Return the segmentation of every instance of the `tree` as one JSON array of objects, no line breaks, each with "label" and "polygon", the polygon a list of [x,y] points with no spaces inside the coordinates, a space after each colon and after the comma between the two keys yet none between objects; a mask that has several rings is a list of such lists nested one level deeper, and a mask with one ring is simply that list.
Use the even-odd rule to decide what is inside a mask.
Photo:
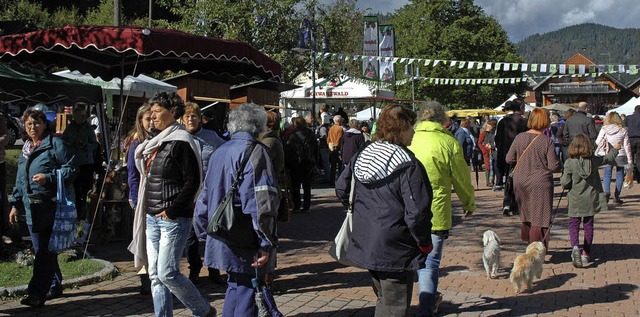
[{"label": "tree", "polygon": [[[506,33],[495,19],[485,14],[480,7],[474,5],[472,0],[416,0],[394,12],[390,20],[396,31],[396,56],[430,59],[465,61],[490,61],[519,63],[524,60],[516,52],[516,47],[508,41]],[[415,80],[415,99],[436,100],[452,108],[474,108],[487,107],[499,104],[512,93],[522,93],[526,88],[526,83],[515,85],[432,85],[422,80]],[[500,71],[451,67],[440,62],[436,67],[419,65],[421,76],[439,78],[475,78],[522,77],[521,71]],[[411,84],[405,84],[398,87],[398,97],[411,98]]]},{"label": "tree", "polygon": [[[271,0],[249,1],[226,0],[214,1],[182,0],[160,0],[158,3],[181,19],[171,27],[190,33],[236,40],[248,43],[282,64],[282,80],[289,83],[300,74],[310,69],[309,59],[292,51],[295,46],[300,24],[303,17],[313,18],[316,25],[322,25],[316,29],[316,39],[327,35],[331,40],[331,52],[354,52],[356,45],[353,40],[359,32],[353,25],[363,14],[356,7],[356,0],[335,1],[330,4],[320,4],[315,0],[307,0],[301,4],[296,0]],[[334,61],[318,61],[326,67],[319,68],[320,73],[337,69],[339,64]]]}]

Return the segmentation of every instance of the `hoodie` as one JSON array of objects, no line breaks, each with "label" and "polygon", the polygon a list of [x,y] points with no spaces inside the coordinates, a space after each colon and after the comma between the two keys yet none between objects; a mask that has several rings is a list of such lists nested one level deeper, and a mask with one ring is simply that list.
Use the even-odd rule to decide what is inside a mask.
[{"label": "hoodie", "polygon": [[598,169],[599,166],[606,164],[613,164],[615,158],[618,154],[618,150],[612,147],[610,151],[604,156],[597,156],[593,155],[588,158],[570,158],[565,162],[564,171],[560,179],[562,187],[568,190],[568,213],[569,217],[583,217],[592,216],[596,213],[607,210],[607,204],[603,188]]},{"label": "hoodie", "polygon": [[[632,152],[627,129],[613,124],[609,124],[602,127],[596,139],[596,144],[598,149],[601,148],[605,141],[611,144],[607,147],[611,149],[614,144],[621,143],[621,148],[618,152],[618,157],[626,157],[627,161],[627,164],[633,164],[633,155],[627,155]],[[595,152],[598,153],[598,150]]]}]

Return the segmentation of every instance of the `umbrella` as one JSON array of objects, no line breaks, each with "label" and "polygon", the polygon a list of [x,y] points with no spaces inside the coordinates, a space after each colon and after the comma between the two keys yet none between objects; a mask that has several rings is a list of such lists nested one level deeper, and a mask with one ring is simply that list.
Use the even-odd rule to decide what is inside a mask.
[{"label": "umbrella", "polygon": [[542,107],[548,110],[553,110],[558,111],[565,112],[570,109],[577,110],[577,109],[572,107],[560,104],[554,104]]},{"label": "umbrella", "polygon": [[280,64],[246,43],[230,40],[193,35],[173,30],[135,27],[95,26],[68,26],[18,34],[7,35],[0,37],[0,61],[13,61],[35,65],[66,67],[72,71],[76,70],[82,73],[88,73],[106,80],[156,71],[193,71],[210,72],[227,75],[232,84],[249,81],[249,79],[279,79],[281,68]]}]

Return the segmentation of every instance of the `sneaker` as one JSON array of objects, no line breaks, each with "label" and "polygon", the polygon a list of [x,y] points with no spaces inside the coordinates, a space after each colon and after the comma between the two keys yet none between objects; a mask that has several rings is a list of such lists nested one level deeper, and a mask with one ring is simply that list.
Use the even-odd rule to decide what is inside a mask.
[{"label": "sneaker", "polygon": [[583,267],[583,265],[580,251],[578,247],[573,247],[571,255],[573,267],[579,268]]},{"label": "sneaker", "polygon": [[618,197],[616,198],[615,199],[615,203],[619,205],[622,205],[624,201],[622,200]]},{"label": "sneaker", "polygon": [[506,206],[508,207],[504,207],[503,210],[503,216],[508,217],[511,215],[510,212],[510,207]]},{"label": "sneaker", "polygon": [[499,185],[495,185],[492,190],[495,192],[500,191],[504,190],[503,189],[503,186]]},{"label": "sneaker", "polygon": [[584,249],[581,256],[581,260],[583,264],[588,263],[590,262],[590,258],[588,254],[587,255],[585,251],[584,253]]},{"label": "sneaker", "polygon": [[443,294],[439,292],[438,291],[434,307],[434,314],[437,314],[439,310],[439,307],[442,302],[443,298]]},{"label": "sneaker", "polygon": [[609,203],[610,199],[610,193],[605,193],[606,202]]}]

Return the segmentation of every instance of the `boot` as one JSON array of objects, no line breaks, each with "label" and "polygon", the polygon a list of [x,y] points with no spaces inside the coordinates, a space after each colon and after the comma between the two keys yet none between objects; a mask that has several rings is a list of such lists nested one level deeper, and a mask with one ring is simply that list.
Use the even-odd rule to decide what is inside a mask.
[{"label": "boot", "polygon": [[142,295],[146,296],[151,294],[151,282],[148,274],[140,274],[140,281],[141,285],[140,290],[140,295]]}]

